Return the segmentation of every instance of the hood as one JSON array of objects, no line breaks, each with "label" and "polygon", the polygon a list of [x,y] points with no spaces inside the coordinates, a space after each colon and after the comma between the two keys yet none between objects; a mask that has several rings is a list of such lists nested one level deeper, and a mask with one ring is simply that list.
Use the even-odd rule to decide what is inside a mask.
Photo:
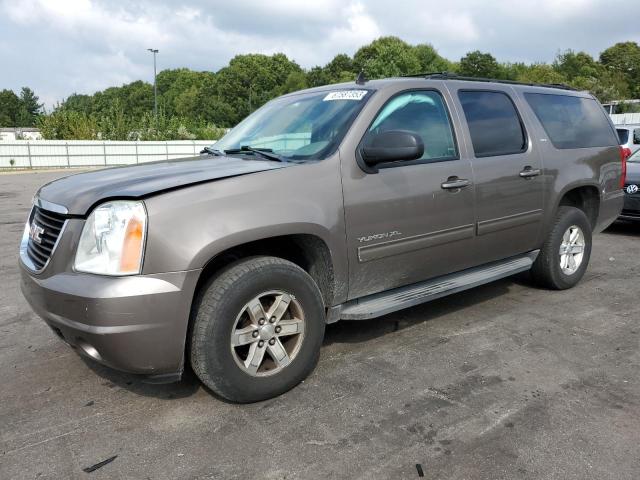
[{"label": "hood", "polygon": [[627,162],[627,168],[626,183],[627,185],[632,184],[640,185],[640,162]]},{"label": "hood", "polygon": [[36,196],[43,200],[67,207],[69,214],[86,215],[91,207],[100,201],[112,198],[141,198],[160,192],[230,177],[286,167],[293,164],[248,158],[202,155],[195,157],[168,161],[154,162],[122,167],[111,168],[68,176],[46,184],[40,188]]}]

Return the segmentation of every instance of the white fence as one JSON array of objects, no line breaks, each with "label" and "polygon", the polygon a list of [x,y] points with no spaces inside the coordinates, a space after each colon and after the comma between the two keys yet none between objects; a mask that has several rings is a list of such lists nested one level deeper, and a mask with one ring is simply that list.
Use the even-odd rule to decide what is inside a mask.
[{"label": "white fence", "polygon": [[617,125],[640,124],[640,113],[625,113],[623,114],[611,114],[610,116],[614,124]]},{"label": "white fence", "polygon": [[0,141],[0,169],[48,168],[110,166],[134,164],[160,160],[167,160],[196,155],[206,146],[212,145],[215,141],[142,141],[138,142],[128,141],[74,141],[52,140],[28,141]]}]

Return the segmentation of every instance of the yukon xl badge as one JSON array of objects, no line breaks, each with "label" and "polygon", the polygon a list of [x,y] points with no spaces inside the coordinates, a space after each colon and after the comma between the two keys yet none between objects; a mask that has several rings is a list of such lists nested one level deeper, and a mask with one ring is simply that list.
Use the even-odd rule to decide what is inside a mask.
[{"label": "yukon xl badge", "polygon": [[41,245],[42,241],[41,235],[44,233],[44,228],[43,228],[38,225],[34,223],[30,224],[29,237],[35,242]]},{"label": "yukon xl badge", "polygon": [[628,185],[626,188],[626,193],[629,194],[633,194],[637,193],[639,189],[638,185],[632,184],[633,185]]},{"label": "yukon xl badge", "polygon": [[363,243],[365,243],[374,240],[379,240],[386,239],[397,236],[402,235],[401,232],[397,231],[392,231],[390,232],[380,233],[367,236],[359,237],[357,238],[358,242]]}]

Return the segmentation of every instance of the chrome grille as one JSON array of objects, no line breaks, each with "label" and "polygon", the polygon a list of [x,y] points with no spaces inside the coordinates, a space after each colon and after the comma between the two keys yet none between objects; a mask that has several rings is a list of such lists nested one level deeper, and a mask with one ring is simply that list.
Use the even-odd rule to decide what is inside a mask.
[{"label": "chrome grille", "polygon": [[[42,270],[48,262],[59,237],[66,220],[65,216],[51,211],[45,210],[37,206],[34,206],[29,222],[29,227],[37,234],[29,236],[26,252],[36,270]],[[34,237],[39,238],[40,243],[34,240]]]}]

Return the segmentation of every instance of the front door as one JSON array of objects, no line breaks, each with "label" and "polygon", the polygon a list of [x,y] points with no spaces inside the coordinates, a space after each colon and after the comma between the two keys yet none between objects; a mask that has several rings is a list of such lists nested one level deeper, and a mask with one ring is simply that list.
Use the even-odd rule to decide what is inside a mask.
[{"label": "front door", "polygon": [[543,219],[544,184],[543,167],[538,146],[532,142],[516,105],[518,98],[513,93],[511,87],[506,87],[502,90],[486,90],[452,86],[448,88],[467,122],[463,133],[471,146],[468,158],[472,164],[475,178],[478,263],[483,263],[526,252],[537,248]]},{"label": "front door", "polygon": [[406,130],[419,134],[425,145],[424,154],[420,160],[401,161],[381,165],[376,173],[369,171],[358,156],[356,145],[349,145],[341,151],[341,159],[350,279],[349,299],[355,298],[466,268],[474,262],[474,203],[473,174],[470,160],[461,154],[456,139],[454,124],[445,100],[447,94],[434,89],[400,92],[387,98],[377,98],[376,115],[365,131],[362,143],[371,135],[394,130]]}]

